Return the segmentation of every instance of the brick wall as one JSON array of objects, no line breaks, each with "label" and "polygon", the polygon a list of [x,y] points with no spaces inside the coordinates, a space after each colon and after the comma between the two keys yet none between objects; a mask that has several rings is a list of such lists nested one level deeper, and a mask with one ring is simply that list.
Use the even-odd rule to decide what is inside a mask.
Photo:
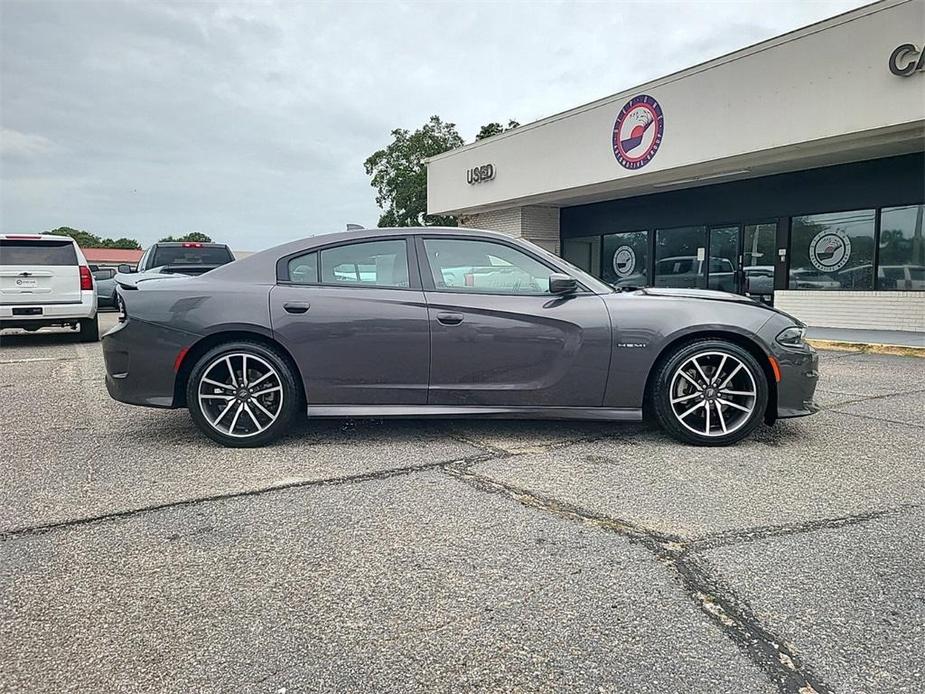
[{"label": "brick wall", "polygon": [[497,231],[531,241],[554,253],[559,254],[559,208],[528,206],[486,212],[460,217],[460,226]]},{"label": "brick wall", "polygon": [[882,330],[895,330],[925,332],[925,292],[879,291],[862,292],[846,291],[775,291],[774,306],[795,316],[812,327],[847,328]]}]

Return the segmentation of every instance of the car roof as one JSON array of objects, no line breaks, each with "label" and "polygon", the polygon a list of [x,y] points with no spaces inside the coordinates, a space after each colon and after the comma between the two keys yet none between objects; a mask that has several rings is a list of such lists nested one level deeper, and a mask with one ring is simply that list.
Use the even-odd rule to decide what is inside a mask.
[{"label": "car roof", "polygon": [[508,242],[516,239],[510,235],[499,232],[472,228],[458,227],[424,226],[422,227],[394,227],[359,229],[317,235],[308,237],[287,243],[268,250],[275,250],[280,256],[303,249],[354,240],[360,241],[366,239],[393,236],[423,235],[434,236],[469,236],[483,238],[492,238]]},{"label": "car roof", "polygon": [[65,241],[76,243],[73,238],[66,236],[46,234],[0,234],[0,239],[5,240],[21,240],[44,241],[52,241],[56,242]]},{"label": "car roof", "polygon": [[170,242],[158,242],[151,245],[157,247],[190,247],[190,244],[194,244],[195,247],[219,247],[228,248],[227,244],[212,242],[182,241],[172,241]]}]

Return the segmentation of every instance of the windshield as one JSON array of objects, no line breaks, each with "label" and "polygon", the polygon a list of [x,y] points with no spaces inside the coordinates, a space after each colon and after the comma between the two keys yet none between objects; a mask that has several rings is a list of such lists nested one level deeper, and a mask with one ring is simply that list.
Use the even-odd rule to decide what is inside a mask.
[{"label": "windshield", "polygon": [[228,248],[223,246],[164,246],[156,249],[152,267],[157,267],[169,265],[221,265],[232,262],[234,258]]}]

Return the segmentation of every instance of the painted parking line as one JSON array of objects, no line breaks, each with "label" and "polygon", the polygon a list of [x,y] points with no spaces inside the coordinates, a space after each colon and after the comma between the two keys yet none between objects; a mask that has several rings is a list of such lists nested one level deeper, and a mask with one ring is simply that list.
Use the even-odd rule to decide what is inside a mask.
[{"label": "painted parking line", "polygon": [[62,361],[70,360],[72,357],[31,357],[29,358],[0,360],[0,364],[28,363],[35,362]]}]

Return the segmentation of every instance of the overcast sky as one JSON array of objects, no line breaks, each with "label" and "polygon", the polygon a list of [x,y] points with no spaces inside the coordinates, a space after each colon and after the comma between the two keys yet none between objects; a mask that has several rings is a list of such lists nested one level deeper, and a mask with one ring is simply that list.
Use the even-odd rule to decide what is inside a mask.
[{"label": "overcast sky", "polygon": [[298,237],[342,229],[348,221],[374,227],[379,213],[362,161],[388,142],[393,127],[417,128],[433,113],[455,123],[469,142],[481,124],[496,120],[530,122],[866,3],[848,0],[800,0],[769,2],[456,3],[176,2],[0,1],[0,152],[0,228],[4,232],[32,232],[67,225],[107,236],[134,236],[145,245],[163,236],[199,230],[240,250],[256,250]]}]

